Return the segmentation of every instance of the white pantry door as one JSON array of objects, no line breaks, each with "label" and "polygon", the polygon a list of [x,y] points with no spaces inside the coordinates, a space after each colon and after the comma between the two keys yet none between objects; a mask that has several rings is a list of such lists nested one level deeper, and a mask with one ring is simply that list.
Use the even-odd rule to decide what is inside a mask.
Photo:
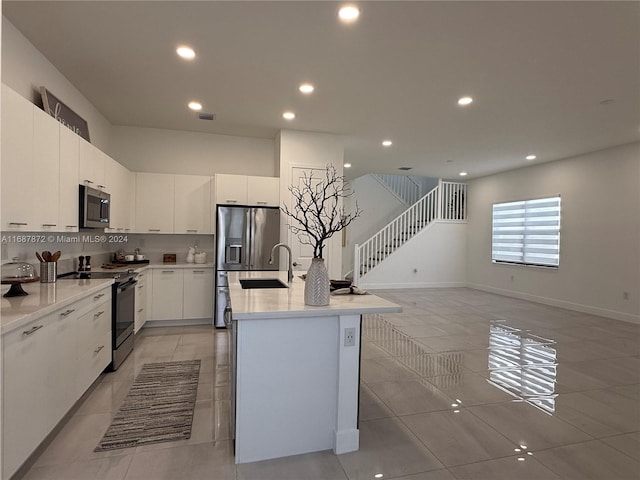
[{"label": "white pantry door", "polygon": [[[288,242],[291,247],[294,265],[294,269],[305,272],[309,269],[313,255],[313,246],[304,244],[299,241],[298,236],[288,230]],[[307,176],[313,174],[314,185],[320,182],[325,178],[326,170],[323,168],[310,168],[292,167],[292,182],[301,188],[305,173]],[[323,250],[323,256],[325,263],[328,269],[329,261],[329,247],[328,242],[325,242],[325,247]],[[295,205],[295,202],[290,192],[288,192],[288,197],[286,203],[291,211]],[[289,217],[285,215],[283,217],[288,224],[293,220]]]}]

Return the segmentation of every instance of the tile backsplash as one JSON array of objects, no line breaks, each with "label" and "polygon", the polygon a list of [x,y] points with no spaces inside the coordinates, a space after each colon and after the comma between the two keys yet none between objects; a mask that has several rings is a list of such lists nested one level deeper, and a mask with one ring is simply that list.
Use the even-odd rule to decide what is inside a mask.
[{"label": "tile backsplash", "polygon": [[178,262],[185,262],[189,246],[207,253],[207,262],[213,262],[215,249],[214,235],[162,234],[110,234],[88,231],[77,233],[8,232],[1,232],[2,240],[0,260],[3,264],[15,258],[37,265],[39,263],[34,252],[61,250],[62,254],[58,263],[58,274],[76,270],[78,265],[78,255],[91,256],[91,264],[94,268],[112,261],[115,253],[121,249],[127,253],[133,253],[137,247],[151,262],[162,262],[163,254],[168,253],[176,254]]}]

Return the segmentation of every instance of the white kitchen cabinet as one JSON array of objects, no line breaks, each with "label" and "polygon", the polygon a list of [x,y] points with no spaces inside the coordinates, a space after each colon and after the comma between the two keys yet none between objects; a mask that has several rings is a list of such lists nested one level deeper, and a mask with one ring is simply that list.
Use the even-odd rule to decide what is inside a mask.
[{"label": "white kitchen cabinet", "polygon": [[248,204],[250,205],[267,206],[279,206],[279,178],[275,177],[247,176],[247,184]]},{"label": "white kitchen cabinet", "polygon": [[37,231],[61,231],[62,229],[59,223],[59,208],[60,148],[60,125],[58,121],[34,105],[32,105],[33,123],[33,203],[34,207],[33,216],[33,228]]},{"label": "white kitchen cabinet", "polygon": [[183,319],[213,318],[214,277],[214,272],[212,268],[195,268],[184,270],[183,309]]},{"label": "white kitchen cabinet", "polygon": [[212,233],[211,177],[207,176],[185,175],[174,175],[174,233]]},{"label": "white kitchen cabinet", "polygon": [[248,191],[247,176],[243,175],[217,174],[215,176],[215,196],[216,204],[231,204],[246,205],[248,201]]},{"label": "white kitchen cabinet", "polygon": [[105,181],[105,164],[107,156],[96,147],[82,138],[79,138],[80,145],[79,154],[79,160],[78,183],[86,185],[92,188],[103,190],[110,194]]},{"label": "white kitchen cabinet", "polygon": [[131,172],[125,167],[113,159],[107,156],[105,159],[105,183],[108,187],[107,193],[111,194],[110,203],[110,223],[109,232],[128,232],[131,228],[130,208],[131,202]]},{"label": "white kitchen cabinet", "polygon": [[174,225],[174,175],[151,173],[135,173],[136,178],[135,193],[136,197],[135,206],[135,231],[141,233],[151,232],[152,233],[173,233]]},{"label": "white kitchen cabinet", "polygon": [[33,155],[33,104],[8,87],[2,85],[1,157],[2,161],[1,190],[1,206],[2,230],[17,231],[35,231],[33,214],[34,210]]},{"label": "white kitchen cabinet", "polygon": [[79,136],[60,123],[59,128],[59,141],[60,161],[59,170],[60,174],[59,181],[59,208],[58,214],[60,231],[77,232],[79,228],[79,204],[78,200],[79,184],[77,180],[79,165]]},{"label": "white kitchen cabinet", "polygon": [[134,332],[138,333],[142,328],[146,322],[147,318],[147,300],[148,290],[149,290],[147,281],[148,271],[143,271],[137,275],[137,283],[135,293],[135,305],[134,328]]},{"label": "white kitchen cabinet", "polygon": [[151,307],[151,320],[174,320],[183,318],[183,269],[177,268],[164,268],[157,269],[153,269],[153,295]]}]

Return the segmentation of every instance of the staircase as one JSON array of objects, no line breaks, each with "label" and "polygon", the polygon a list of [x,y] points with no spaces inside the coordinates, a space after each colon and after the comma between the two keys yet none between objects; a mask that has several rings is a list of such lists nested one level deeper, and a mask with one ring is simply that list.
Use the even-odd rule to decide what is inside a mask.
[{"label": "staircase", "polygon": [[385,174],[373,174],[374,179],[375,178],[386,187],[399,199],[406,205],[409,206],[415,203],[420,197],[421,189],[419,184],[409,176]]},{"label": "staircase", "polygon": [[436,221],[458,222],[466,220],[466,184],[440,180],[437,186],[413,204],[402,213],[365,242],[355,246],[355,251],[353,277],[353,284],[358,285],[361,278],[387,258],[418,233],[431,224]]}]

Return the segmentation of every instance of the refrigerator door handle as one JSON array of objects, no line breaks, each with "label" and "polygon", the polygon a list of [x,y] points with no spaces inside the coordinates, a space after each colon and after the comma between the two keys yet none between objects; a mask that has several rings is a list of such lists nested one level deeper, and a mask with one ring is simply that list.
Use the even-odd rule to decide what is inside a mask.
[{"label": "refrigerator door handle", "polygon": [[249,217],[249,223],[248,221],[249,231],[249,250],[248,267],[251,271],[254,267],[255,259],[254,260],[255,252],[255,209],[250,208],[248,213]]}]

